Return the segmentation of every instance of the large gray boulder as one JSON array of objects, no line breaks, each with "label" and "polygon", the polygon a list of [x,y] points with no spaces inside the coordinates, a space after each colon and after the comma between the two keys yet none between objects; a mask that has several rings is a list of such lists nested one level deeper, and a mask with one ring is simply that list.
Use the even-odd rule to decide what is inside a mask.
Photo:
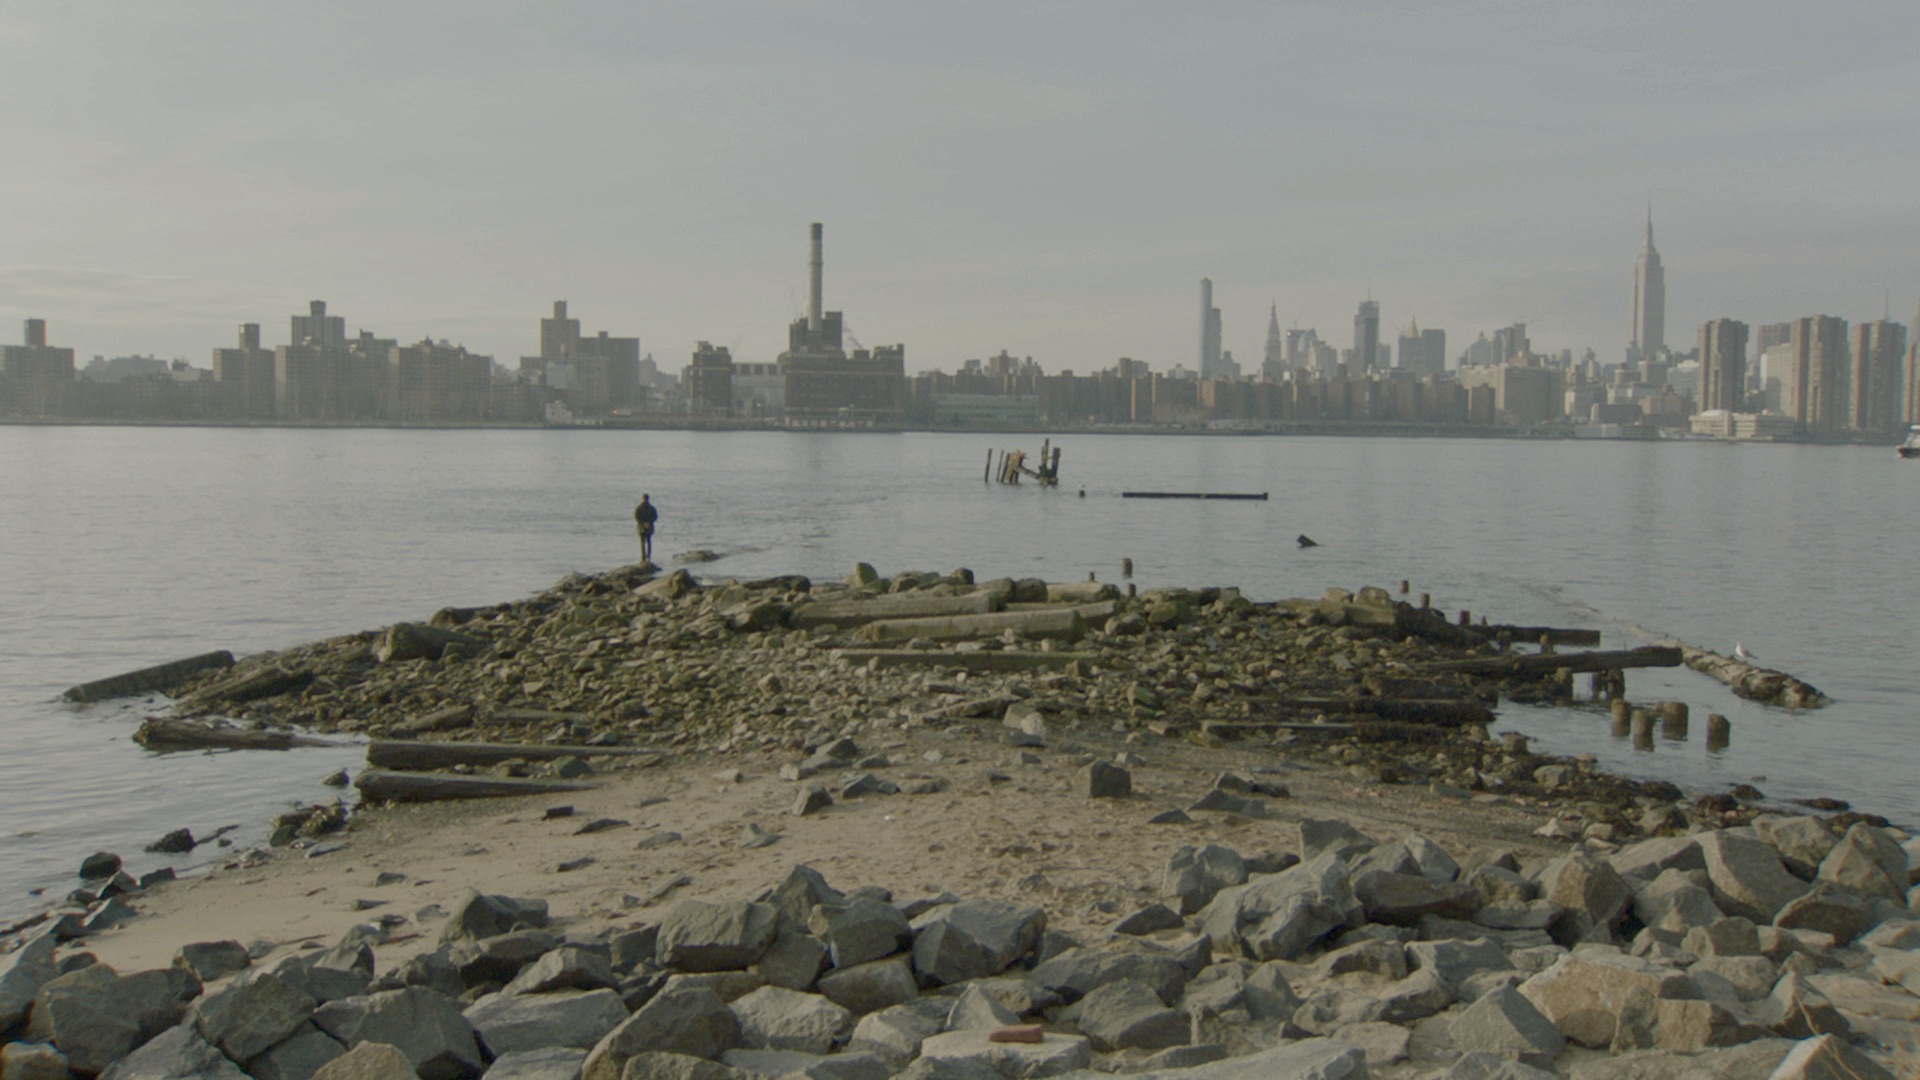
[{"label": "large gray boulder", "polygon": [[399,1048],[386,1043],[364,1042],[324,1065],[314,1075],[313,1080],[418,1080],[411,1063]]},{"label": "large gray boulder", "polygon": [[925,979],[939,986],[997,975],[1036,949],[1047,926],[1045,909],[996,901],[968,901],[929,910],[913,922],[912,967]]},{"label": "large gray boulder", "polygon": [[1692,836],[1656,837],[1630,844],[1607,856],[1605,861],[1624,879],[1652,880],[1667,870],[1705,870],[1705,861],[1698,838]]},{"label": "large gray boulder", "polygon": [[1832,830],[1816,818],[1803,815],[1760,815],[1751,823],[1757,835],[1776,850],[1789,870],[1802,879],[1812,879],[1837,840]]},{"label": "large gray boulder", "polygon": [[1681,997],[1690,990],[1684,974],[1640,959],[1603,950],[1587,950],[1564,956],[1551,967],[1523,982],[1517,990],[1571,1041],[1596,1049],[1611,1046],[1624,1013],[1635,1007],[1651,1008],[1657,1000]]},{"label": "large gray boulder", "polygon": [[1875,917],[1870,907],[1852,892],[1828,882],[1820,882],[1808,893],[1784,905],[1775,916],[1774,925],[1782,929],[1798,929],[1811,930],[1832,935],[1836,945],[1845,946],[1873,925]]},{"label": "large gray boulder", "polygon": [[1755,838],[1725,831],[1702,834],[1700,840],[1715,903],[1728,914],[1745,916],[1757,923],[1769,923],[1781,908],[1809,890],[1809,886],[1789,873],[1773,848]]},{"label": "large gray boulder", "polygon": [[1726,917],[1708,887],[1706,870],[1692,872],[1670,869],[1662,872],[1636,894],[1633,903],[1634,916],[1646,927],[1673,934],[1682,934],[1695,927],[1711,925]]},{"label": "large gray boulder", "polygon": [[[1370,1074],[1362,1050],[1337,1039],[1311,1038],[1285,1043],[1272,1049],[1253,1054],[1180,1069],[1131,1073],[1130,1080],[1367,1080]],[[1098,1080],[1108,1074],[1085,1073],[1073,1075],[1072,1080]]]},{"label": "large gray boulder", "polygon": [[1908,858],[1905,849],[1885,831],[1863,822],[1853,824],[1820,864],[1817,878],[1866,897],[1882,897],[1903,901],[1907,890]]},{"label": "large gray boulder", "polygon": [[1149,985],[1163,1002],[1170,1004],[1176,1001],[1190,976],[1176,954],[1142,945],[1106,949],[1072,948],[1036,966],[1028,977],[1030,981],[1070,999],[1078,999],[1109,983],[1130,979]]},{"label": "large gray boulder", "polygon": [[461,979],[469,986],[485,983],[505,983],[517,977],[521,970],[562,945],[563,937],[552,931],[539,928],[523,928],[469,942],[461,941],[448,947],[448,957],[458,967]]},{"label": "large gray boulder", "polygon": [[548,920],[547,905],[545,899],[524,899],[473,892],[463,898],[442,928],[440,940],[445,943],[467,940],[475,941],[523,929],[546,927]]},{"label": "large gray boulder", "polygon": [[[904,1066],[918,1056],[924,1039],[941,1031],[945,1017],[939,1015],[938,1002],[934,1001],[931,1009],[923,1007],[917,1002],[890,1007],[864,1016],[855,1027],[848,1043],[848,1051],[872,1053],[884,1059],[897,1069]],[[956,1011],[960,1003],[956,1001],[953,1007]]]},{"label": "large gray boulder", "polygon": [[[642,1052],[627,1059],[620,1075],[623,1080],[758,1080],[763,1074],[749,1071],[716,1061],[673,1052]],[[730,1055],[739,1051],[726,1051]]]},{"label": "large gray boulder", "polygon": [[1091,1045],[1084,1036],[1046,1033],[1042,1042],[1034,1043],[992,1042],[986,1030],[968,1030],[943,1033],[930,1037],[923,1042],[921,1054],[923,1061],[985,1064],[1003,1077],[1021,1080],[1055,1076],[1087,1068],[1091,1062]]},{"label": "large gray boulder", "polygon": [[511,1053],[553,1047],[589,1050],[630,1015],[618,991],[603,989],[528,994],[503,992],[485,995],[466,1008],[463,1014],[490,1056],[495,1057]]},{"label": "large gray boulder", "polygon": [[68,1080],[71,1075],[67,1056],[51,1045],[43,1042],[15,1042],[0,1043],[0,1076],[8,1080]]},{"label": "large gray boulder", "polygon": [[578,1080],[587,1051],[569,1047],[551,1047],[542,1049],[513,1052],[496,1057],[483,1075],[483,1080]]},{"label": "large gray boulder", "polygon": [[20,949],[0,957],[0,1033],[11,1029],[23,1019],[44,984],[53,979],[58,973],[53,962],[58,940],[51,934],[45,934],[31,939]]},{"label": "large gray boulder", "polygon": [[1352,890],[1340,851],[1334,849],[1277,874],[1260,876],[1218,894],[1201,915],[1202,928],[1216,953],[1244,953],[1260,960],[1297,958],[1336,930],[1362,921],[1361,907]]},{"label": "large gray boulder", "polygon": [[847,1009],[818,994],[803,993],[775,986],[764,986],[734,1001],[731,1006],[739,1023],[742,1044],[749,1049],[796,1050],[814,1054],[828,1054],[853,1028],[853,1016]]},{"label": "large gray boulder", "polygon": [[1512,969],[1514,965],[1503,948],[1486,938],[1410,942],[1404,948],[1404,955],[1415,968],[1433,970],[1456,994],[1476,976]]},{"label": "large gray boulder", "polygon": [[1895,1080],[1895,1075],[1852,1046],[1842,1037],[1829,1034],[1806,1039],[1794,1045],[1769,1076],[1767,1080]]},{"label": "large gray boulder", "polygon": [[845,968],[892,955],[910,947],[914,939],[914,932],[906,917],[891,904],[868,898],[854,898],[840,903],[817,905],[809,915],[808,930],[827,945],[832,967]]},{"label": "large gray boulder", "polygon": [[563,946],[546,953],[520,970],[504,989],[509,994],[539,994],[562,990],[592,990],[610,988],[617,984],[608,957],[596,952],[572,946]]},{"label": "large gray boulder", "polygon": [[1551,863],[1539,875],[1540,898],[1564,908],[1564,943],[1568,944],[1597,937],[1611,940],[1611,930],[1622,920],[1634,895],[1632,890],[1610,864],[1577,849]]},{"label": "large gray boulder", "polygon": [[313,1013],[314,1024],[350,1049],[364,1042],[384,1043],[401,1049],[422,1080],[462,1080],[483,1072],[483,1060],[472,1026],[451,1001],[441,995],[417,986],[325,1003]]},{"label": "large gray boulder", "polygon": [[1469,919],[1483,905],[1478,889],[1466,884],[1440,880],[1415,873],[1374,871],[1357,874],[1352,879],[1353,890],[1370,922],[1414,926],[1422,917],[1432,915],[1455,919]]},{"label": "large gray boulder", "polygon": [[658,961],[664,966],[691,972],[707,972],[744,969],[755,963],[772,943],[779,924],[776,909],[770,905],[740,901],[716,903],[688,900],[675,904],[661,920],[656,945]]},{"label": "large gray boulder", "polygon": [[1504,986],[1493,989],[1464,1009],[1452,1021],[1448,1030],[1453,1046],[1462,1051],[1486,1051],[1534,1065],[1548,1064],[1564,1050],[1566,1039],[1559,1029],[1514,988]]},{"label": "large gray boulder", "polygon": [[319,1003],[294,985],[269,973],[229,985],[196,1001],[191,1013],[195,1028],[209,1042],[235,1061],[247,1061],[289,1036],[311,1018]]},{"label": "large gray boulder", "polygon": [[1344,821],[1327,819],[1305,819],[1298,824],[1301,837],[1301,860],[1309,863],[1324,854],[1332,854],[1341,861],[1365,854],[1378,846],[1378,842],[1367,836]]},{"label": "large gray boulder", "polygon": [[827,964],[829,955],[827,946],[801,930],[787,924],[783,922],[773,941],[757,962],[756,969],[768,984],[798,991],[811,990]]},{"label": "large gray boulder", "polygon": [[192,972],[202,983],[210,982],[250,967],[251,959],[245,946],[236,941],[222,941],[193,943],[180,947],[173,958],[173,965]]},{"label": "large gray boulder", "polygon": [[338,1041],[308,1024],[302,1029],[247,1063],[246,1072],[257,1080],[310,1080],[318,1070],[342,1056],[347,1050]]},{"label": "large gray boulder", "polygon": [[1189,1038],[1189,1022],[1184,1014],[1167,1007],[1152,988],[1136,980],[1124,979],[1103,985],[1089,993],[1081,1002],[1077,1026],[1097,1050],[1160,1049],[1186,1043]]},{"label": "large gray boulder", "polygon": [[820,905],[840,904],[846,897],[827,883],[823,875],[809,866],[795,865],[780,885],[776,886],[766,901],[774,906],[780,917],[784,928],[804,929],[814,908]]},{"label": "large gray boulder", "polygon": [[248,1076],[223,1053],[205,1039],[192,1023],[183,1023],[161,1033],[101,1072],[101,1080],[244,1080]]},{"label": "large gray boulder", "polygon": [[1162,894],[1170,901],[1177,901],[1177,908],[1183,916],[1200,911],[1223,889],[1245,883],[1247,876],[1245,862],[1236,852],[1222,846],[1209,844],[1201,847],[1183,846],[1177,849],[1169,859],[1163,875]]},{"label": "large gray boulder", "polygon": [[818,979],[819,992],[857,1016],[914,1000],[918,995],[918,985],[906,957],[896,956],[832,971]]},{"label": "large gray boulder", "polygon": [[711,1060],[739,1044],[739,1025],[734,1013],[711,988],[671,978],[652,999],[600,1040],[590,1052],[583,1065],[582,1080],[619,1080],[628,1058],[651,1051],[681,1054]]},{"label": "large gray boulder", "polygon": [[1630,1053],[1580,1062],[1569,1070],[1570,1080],[1742,1080],[1768,1078],[1793,1044],[1787,1040],[1763,1039],[1741,1046],[1711,1049],[1696,1053],[1649,1051]]},{"label": "large gray boulder", "polygon": [[[967,985],[960,995],[954,999],[943,1026],[944,1030],[990,1029],[1018,1024],[1021,1018],[977,982]],[[1160,1005],[1156,997],[1155,1004]]]}]

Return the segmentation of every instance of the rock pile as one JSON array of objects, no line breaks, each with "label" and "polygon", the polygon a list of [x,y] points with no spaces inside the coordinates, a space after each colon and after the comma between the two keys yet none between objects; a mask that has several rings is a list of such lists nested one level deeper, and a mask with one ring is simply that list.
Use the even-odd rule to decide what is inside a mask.
[{"label": "rock pile", "polygon": [[1863,822],[1836,836],[1813,818],[1761,817],[1754,826],[1616,845],[1585,841],[1556,857],[1523,863],[1512,851],[1449,852],[1420,835],[1378,840],[1339,820],[1303,821],[1298,852],[1250,858],[1220,845],[1181,848],[1166,861],[1162,903],[1123,918],[1106,934],[1062,934],[1039,906],[941,895],[903,899],[871,886],[844,892],[804,865],[751,898],[681,900],[650,921],[599,927],[555,925],[543,900],[470,893],[439,928],[438,947],[388,969],[376,962],[387,933],[377,924],[358,927],[331,948],[266,961],[233,941],[185,945],[169,969],[119,974],[42,928],[0,961],[0,1066],[8,1078],[254,1077],[258,1080],[407,1080],[879,1079],[990,1080],[1127,1071],[1171,1080],[1397,1078],[1412,1080],[1628,1080],[1635,1077],[1891,1078],[1920,1039],[1920,921],[1908,914],[1915,869],[1897,838]]},{"label": "rock pile", "polygon": [[[1589,761],[1550,758],[1486,736],[1487,704],[1504,692],[1536,701],[1566,694],[1562,678],[1413,673],[1420,664],[1495,654],[1503,646],[1375,589],[1332,589],[1320,600],[1256,604],[1231,589],[1161,589],[1123,598],[1111,586],[1003,579],[976,583],[970,571],[880,576],[863,564],[843,582],[818,583],[796,576],[702,585],[682,570],[658,577],[639,567],[570,577],[529,600],[483,608],[442,610],[429,619],[256,657],[199,676],[178,692],[177,712],[398,739],[657,747],[714,752],[791,750],[821,745],[852,723],[960,725],[1003,717],[1015,740],[1078,728],[1282,746],[1290,756],[1344,767],[1362,784],[1416,784],[1462,798],[1485,791],[1564,808],[1564,828],[1613,840],[1750,820],[1753,806],[1731,797],[1650,819],[1640,801],[1674,802],[1681,794],[1669,784],[1631,782],[1595,771]],[[524,760],[488,767],[513,776],[550,776],[556,765]],[[590,759],[594,769],[634,767],[645,760]]]}]

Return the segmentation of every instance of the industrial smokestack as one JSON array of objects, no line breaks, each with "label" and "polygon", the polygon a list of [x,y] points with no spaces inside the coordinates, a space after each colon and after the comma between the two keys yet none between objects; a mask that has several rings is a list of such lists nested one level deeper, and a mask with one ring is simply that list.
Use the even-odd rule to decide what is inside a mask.
[{"label": "industrial smokestack", "polygon": [[811,335],[818,335],[822,329],[823,269],[823,224],[816,222],[811,224],[810,287],[808,314],[808,330]]}]

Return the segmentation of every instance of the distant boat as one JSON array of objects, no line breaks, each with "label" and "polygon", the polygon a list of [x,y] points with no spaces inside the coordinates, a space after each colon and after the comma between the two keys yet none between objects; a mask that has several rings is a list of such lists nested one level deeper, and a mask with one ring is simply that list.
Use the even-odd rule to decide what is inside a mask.
[{"label": "distant boat", "polygon": [[1904,442],[1899,445],[1898,450],[1900,457],[1909,459],[1920,458],[1920,425],[1913,425],[1910,430]]}]

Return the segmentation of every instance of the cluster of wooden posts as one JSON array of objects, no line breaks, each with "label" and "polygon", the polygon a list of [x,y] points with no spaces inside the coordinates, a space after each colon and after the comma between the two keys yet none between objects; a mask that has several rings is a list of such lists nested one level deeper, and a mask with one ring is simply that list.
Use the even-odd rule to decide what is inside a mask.
[{"label": "cluster of wooden posts", "polygon": [[[1018,485],[1022,476],[1029,477],[1043,486],[1057,486],[1061,451],[1046,439],[1033,467],[1027,466],[1025,452],[1020,450],[988,450],[982,482],[989,482],[997,477],[999,484]],[[996,452],[1000,464],[995,468]]]}]

